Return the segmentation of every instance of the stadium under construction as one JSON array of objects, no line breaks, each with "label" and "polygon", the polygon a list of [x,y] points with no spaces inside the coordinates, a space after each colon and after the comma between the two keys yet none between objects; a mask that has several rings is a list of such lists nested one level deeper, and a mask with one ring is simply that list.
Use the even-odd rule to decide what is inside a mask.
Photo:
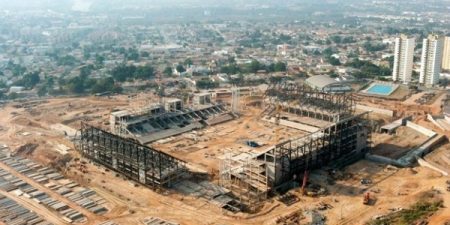
[{"label": "stadium under construction", "polygon": [[[290,126],[299,130],[297,135],[247,154],[233,154],[225,152],[220,163],[218,180],[214,181],[227,191],[226,195],[232,198],[242,210],[251,209],[268,198],[274,193],[289,186],[294,182],[301,182],[306,171],[327,166],[338,167],[357,161],[367,152],[370,145],[370,129],[368,121],[368,112],[355,115],[353,96],[347,93],[334,94],[322,92],[302,85],[291,83],[277,83],[269,86],[263,98],[263,115],[254,115],[261,120],[270,121],[277,126]],[[176,158],[167,153],[145,145],[147,142],[135,135],[119,135],[114,131],[125,127],[113,120],[111,133],[87,124],[82,125],[79,148],[83,155],[136,181],[151,187],[170,187],[185,178],[184,174],[189,174],[185,161]],[[179,135],[187,123],[180,120],[187,121],[191,124],[198,123],[203,125],[192,129],[199,129],[232,120],[237,116],[236,97],[230,104],[215,104],[211,102],[204,103],[200,109],[185,109],[178,107],[176,111],[162,110],[139,119],[139,123],[125,123],[127,130],[138,127],[135,131],[141,133],[145,130],[147,140],[155,141],[175,135]],[[152,138],[151,129],[162,138]],[[222,207],[230,208],[226,201]],[[206,123],[214,119],[220,122]]]}]

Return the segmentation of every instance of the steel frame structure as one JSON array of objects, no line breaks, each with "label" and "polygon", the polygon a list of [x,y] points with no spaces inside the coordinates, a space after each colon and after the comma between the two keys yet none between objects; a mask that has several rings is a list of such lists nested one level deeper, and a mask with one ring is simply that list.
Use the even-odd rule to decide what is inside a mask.
[{"label": "steel frame structure", "polygon": [[228,157],[221,161],[219,166],[220,172],[219,185],[229,190],[230,190],[237,202],[239,202],[240,210],[247,211],[252,211],[256,209],[263,200],[267,199],[270,189],[267,179],[268,177],[266,173],[266,163],[259,161],[255,158],[249,158],[238,160],[232,159],[229,154]]},{"label": "steel frame structure", "polygon": [[276,191],[278,187],[282,187],[286,182],[291,181],[296,177],[302,177],[305,171],[333,164],[342,166],[361,158],[369,150],[370,142],[370,125],[368,121],[369,111],[361,114],[344,119],[318,131],[299,138],[294,138],[275,145],[264,152],[260,154],[243,159],[239,157],[237,159],[227,158],[222,161],[220,168],[220,185],[230,190],[234,194],[236,199],[243,205],[250,206],[257,206],[262,199],[266,199],[269,194]]},{"label": "steel frame structure", "polygon": [[81,127],[80,141],[78,147],[82,155],[104,166],[120,173],[140,183],[152,188],[170,187],[173,184],[186,172],[185,162],[158,150],[142,145],[131,139],[126,139],[103,130],[82,122]]},{"label": "steel frame structure", "polygon": [[313,169],[328,165],[334,161],[346,156],[357,155],[362,156],[368,149],[370,134],[370,127],[367,119],[369,112],[366,112],[359,115],[342,120],[328,127],[322,129],[316,132],[303,137],[285,141],[276,145],[264,154],[260,159],[273,163],[274,172],[273,179],[269,179],[275,187],[287,181],[292,180],[294,176],[301,177],[305,170]]},{"label": "steel frame structure", "polygon": [[292,82],[283,82],[279,83],[271,83],[265,93],[265,99],[267,104],[274,109],[279,105],[284,111],[295,114],[323,120],[331,122],[337,122],[354,114],[355,108],[355,102],[352,94],[346,93],[338,94],[325,92],[310,88],[310,87],[303,84],[300,85]]}]

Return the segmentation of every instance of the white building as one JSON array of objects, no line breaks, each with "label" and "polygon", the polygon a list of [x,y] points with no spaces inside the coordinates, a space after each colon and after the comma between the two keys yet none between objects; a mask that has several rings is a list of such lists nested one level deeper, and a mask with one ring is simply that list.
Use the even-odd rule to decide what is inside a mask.
[{"label": "white building", "polygon": [[442,69],[450,71],[450,37],[445,37],[444,46],[443,58],[442,63]]},{"label": "white building", "polygon": [[419,82],[427,86],[432,86],[438,83],[441,70],[444,42],[444,38],[437,35],[432,34],[427,38],[423,40],[423,45],[421,63],[420,77]]},{"label": "white building", "polygon": [[392,77],[393,81],[401,81],[404,83],[410,83],[411,79],[413,64],[414,54],[415,42],[415,38],[409,38],[405,35],[401,35],[401,36],[395,39],[395,46],[394,59],[393,72]]}]

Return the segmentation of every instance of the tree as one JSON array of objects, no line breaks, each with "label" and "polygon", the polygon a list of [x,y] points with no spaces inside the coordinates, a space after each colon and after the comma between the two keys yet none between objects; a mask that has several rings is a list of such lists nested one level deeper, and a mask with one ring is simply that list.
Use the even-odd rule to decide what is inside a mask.
[{"label": "tree", "polygon": [[181,73],[186,72],[186,70],[182,64],[178,64],[176,67],[177,72]]},{"label": "tree", "polygon": [[18,85],[23,86],[27,88],[34,88],[40,81],[40,75],[39,77],[40,72],[36,71],[32,73],[28,73],[24,75],[22,79],[16,82],[15,85]]},{"label": "tree", "polygon": [[331,47],[327,47],[329,48],[324,49],[322,53],[325,57],[329,57],[335,53]]},{"label": "tree", "polygon": [[332,57],[327,57],[327,60],[331,65],[336,66],[341,65],[341,64],[340,60],[336,58],[331,56]]},{"label": "tree", "polygon": [[295,73],[295,77],[299,78],[303,78],[308,76],[307,72],[301,71],[299,71],[296,75]]},{"label": "tree", "polygon": [[112,70],[111,73],[112,77],[116,80],[122,82],[126,81],[128,79],[133,78],[134,74],[136,70],[136,67],[132,65],[131,66],[121,65]]},{"label": "tree", "polygon": [[285,72],[287,69],[287,67],[285,63],[281,62],[276,62],[278,63],[275,63],[274,67],[274,71],[277,72]]},{"label": "tree", "polygon": [[83,49],[83,57],[85,60],[89,59],[91,55],[90,56],[90,52],[89,49],[85,49],[87,48]]},{"label": "tree", "polygon": [[80,94],[85,92],[84,80],[82,79],[78,76],[71,79],[67,82],[67,87],[69,91],[73,93]]},{"label": "tree", "polygon": [[198,80],[196,83],[197,88],[202,89],[210,89],[215,88],[219,86],[219,83],[211,80],[209,79],[200,79],[202,80]]},{"label": "tree", "polygon": [[444,88],[445,88],[449,85],[449,81],[447,77],[445,77],[441,80],[440,85]]},{"label": "tree", "polygon": [[366,41],[363,45],[363,47],[366,51],[371,52],[381,51],[386,49],[387,47],[387,45],[383,44],[373,44],[369,41]]},{"label": "tree", "polygon": [[44,84],[43,86],[39,87],[38,92],[37,91],[38,96],[42,97],[43,96],[47,94],[48,92],[47,88]]},{"label": "tree", "polygon": [[111,77],[107,77],[109,78],[104,78],[96,80],[95,84],[92,88],[91,92],[93,93],[97,93],[112,92],[115,88],[115,83],[113,78]]},{"label": "tree", "polygon": [[271,76],[269,79],[270,83],[280,83],[283,79],[283,77],[275,76]]},{"label": "tree", "polygon": [[193,63],[192,59],[188,58],[184,61],[184,66],[185,64],[188,68],[189,67],[193,65]]},{"label": "tree", "polygon": [[359,69],[361,70],[355,74],[357,75],[354,74],[355,77],[362,78],[372,77],[379,76],[386,76],[391,74],[391,70],[389,68],[385,67],[381,67],[376,65],[369,61],[364,61],[357,58],[356,59],[348,63],[346,63],[346,66],[348,66]]},{"label": "tree", "polygon": [[348,37],[344,37],[342,40],[343,45],[344,44],[351,43],[355,43],[356,41],[353,36],[346,36]]},{"label": "tree", "polygon": [[18,98],[20,96],[15,92],[11,93],[10,93],[8,97],[9,99],[13,100]]},{"label": "tree", "polygon": [[72,66],[76,64],[77,62],[76,58],[75,57],[70,55],[68,55],[58,58],[57,63],[58,65],[63,66]]},{"label": "tree", "polygon": [[248,68],[248,72],[255,73],[259,70],[260,70],[261,66],[261,64],[256,60],[252,60],[250,64],[249,64],[247,68]]},{"label": "tree", "polygon": [[136,61],[138,60],[140,55],[139,54],[137,50],[133,48],[128,49],[128,52],[124,52],[126,53],[124,54],[127,59],[130,60]]},{"label": "tree", "polygon": [[92,71],[89,67],[85,66],[81,68],[80,71],[80,76],[84,78],[90,77],[88,76],[91,75]]},{"label": "tree", "polygon": [[334,35],[330,37],[330,38],[334,43],[339,44],[342,42],[342,37],[338,35]]},{"label": "tree", "polygon": [[135,70],[134,77],[138,79],[146,80],[154,78],[154,76],[155,76],[153,67],[152,67],[148,65],[144,66],[140,66]]},{"label": "tree", "polygon": [[165,74],[167,76],[171,76],[173,73],[172,67],[168,66],[164,69],[163,74]]},{"label": "tree", "polygon": [[228,64],[235,64],[236,62],[235,58],[231,56],[229,56],[228,59]]},{"label": "tree", "polygon": [[222,66],[220,69],[221,74],[222,73],[231,74],[235,74],[239,72],[240,71],[239,67],[235,64],[230,64],[226,66]]},{"label": "tree", "polygon": [[55,83],[55,82],[53,77],[47,77],[46,79],[46,83],[45,85],[49,88],[53,88]]},{"label": "tree", "polygon": [[387,61],[389,62],[389,66],[392,70],[393,69],[394,61],[394,56],[391,56],[387,58]]},{"label": "tree", "polygon": [[101,55],[97,54],[95,60],[96,65],[102,66],[103,64],[104,66],[105,57]]},{"label": "tree", "polygon": [[6,68],[12,71],[12,72],[14,76],[22,76],[26,71],[26,67],[22,66],[18,64],[16,64],[12,61],[9,61]]}]

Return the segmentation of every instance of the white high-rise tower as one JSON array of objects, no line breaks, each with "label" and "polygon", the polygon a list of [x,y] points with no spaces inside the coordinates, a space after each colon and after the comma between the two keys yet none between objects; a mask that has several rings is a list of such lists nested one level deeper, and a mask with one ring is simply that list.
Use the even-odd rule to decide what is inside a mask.
[{"label": "white high-rise tower", "polygon": [[413,64],[414,53],[415,43],[415,38],[409,38],[405,35],[401,35],[401,36],[395,39],[395,44],[394,61],[392,79],[395,81],[401,81],[404,83],[410,83],[411,79]]},{"label": "white high-rise tower", "polygon": [[427,86],[433,86],[439,82],[439,78],[441,71],[443,52],[444,42],[444,38],[437,35],[432,34],[427,38],[423,40],[423,45],[421,63],[420,77],[419,82]]},{"label": "white high-rise tower", "polygon": [[444,49],[442,63],[442,69],[445,70],[450,71],[450,37],[445,37],[444,45]]}]

